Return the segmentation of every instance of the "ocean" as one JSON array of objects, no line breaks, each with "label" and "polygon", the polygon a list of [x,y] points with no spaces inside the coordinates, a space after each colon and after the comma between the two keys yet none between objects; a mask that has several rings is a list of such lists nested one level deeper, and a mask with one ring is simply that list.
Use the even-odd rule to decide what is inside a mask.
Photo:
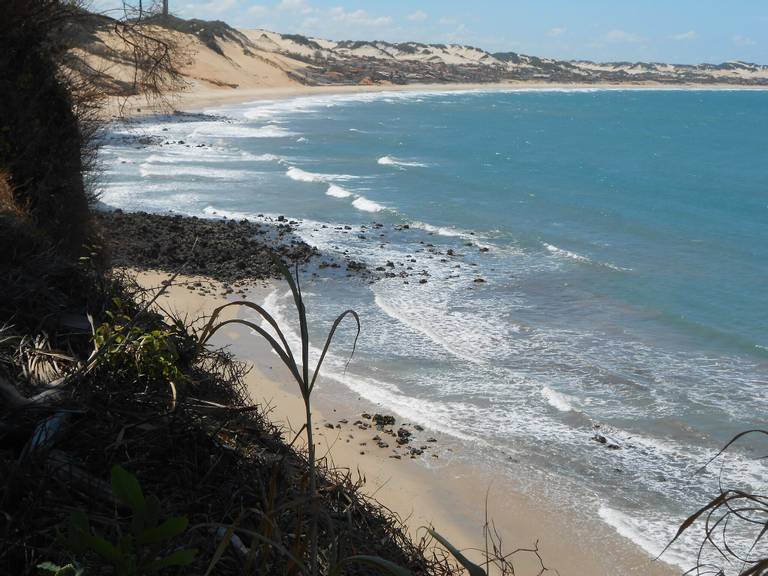
[{"label": "ocean", "polygon": [[[457,456],[506,473],[520,489],[564,505],[586,512],[657,555],[683,519],[716,493],[721,482],[748,489],[766,489],[766,445],[746,439],[705,470],[700,470],[736,432],[767,426],[768,401],[768,91],[630,90],[582,90],[404,92],[312,96],[218,107],[201,116],[149,118],[110,127],[101,150],[101,199],[107,206],[217,218],[286,218],[298,221],[298,235],[325,252],[383,268],[389,275],[371,284],[330,268],[307,272],[304,284],[316,346],[337,312],[353,307],[362,317],[363,331],[354,359],[345,372],[351,330],[342,330],[324,372],[319,393],[368,400],[468,447]],[[264,304],[285,323],[293,322],[286,288],[271,292]],[[665,558],[691,568],[695,538],[688,538]]]}]

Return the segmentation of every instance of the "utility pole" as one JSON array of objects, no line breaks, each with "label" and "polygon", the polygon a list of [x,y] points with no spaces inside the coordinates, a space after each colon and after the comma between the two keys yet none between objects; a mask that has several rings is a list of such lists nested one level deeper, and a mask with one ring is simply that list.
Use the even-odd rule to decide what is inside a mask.
[{"label": "utility pole", "polygon": [[162,13],[164,17],[167,17],[169,15],[168,4],[168,0],[163,0],[163,9]]}]

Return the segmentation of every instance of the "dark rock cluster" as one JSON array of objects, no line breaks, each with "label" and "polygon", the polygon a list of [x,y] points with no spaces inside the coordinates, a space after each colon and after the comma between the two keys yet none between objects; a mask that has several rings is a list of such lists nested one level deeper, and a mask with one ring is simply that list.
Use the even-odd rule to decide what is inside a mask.
[{"label": "dark rock cluster", "polygon": [[193,217],[116,210],[111,212],[99,212],[96,217],[113,265],[145,269],[180,271],[188,275],[203,275],[222,282],[232,282],[250,279],[267,279],[281,276],[272,254],[277,254],[284,262],[304,264],[319,254],[317,250],[296,237],[291,224],[285,220],[273,223],[204,219]]}]

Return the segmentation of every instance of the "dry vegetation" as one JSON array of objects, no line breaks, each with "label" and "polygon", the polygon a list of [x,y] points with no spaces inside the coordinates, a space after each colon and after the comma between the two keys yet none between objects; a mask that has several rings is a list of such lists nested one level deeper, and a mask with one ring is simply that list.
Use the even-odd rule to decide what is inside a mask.
[{"label": "dry vegetation", "polygon": [[[542,574],[546,569],[535,548],[505,552],[491,523],[487,524],[483,566],[474,565],[435,532],[424,532],[424,540],[413,542],[397,517],[361,493],[362,479],[314,459],[310,398],[317,369],[310,373],[305,312],[297,280],[288,275],[301,320],[302,352],[295,357],[284,340],[249,326],[267,338],[294,375],[306,403],[309,451],[300,451],[272,425],[260,407],[251,405],[243,389],[244,366],[224,351],[210,348],[209,337],[219,326],[215,315],[201,332],[196,324],[158,313],[156,303],[161,291],[143,292],[129,278],[111,273],[91,216],[85,175],[93,156],[92,138],[106,85],[99,72],[73,61],[64,39],[72,37],[79,18],[93,18],[72,5],[54,0],[4,0],[0,6],[0,402],[0,565],[6,573],[113,574],[187,573],[198,574],[459,574],[514,574],[515,555],[534,556]],[[137,70],[129,82],[135,92],[158,98],[178,81],[172,43],[152,35],[134,21],[111,22],[124,42],[122,56]],[[683,525],[685,531],[701,518],[707,518],[706,539],[733,517],[766,526],[766,498],[734,491],[726,491]],[[743,576],[766,574],[768,559],[750,559]],[[279,333],[279,327],[254,303],[241,303],[255,311]]]}]

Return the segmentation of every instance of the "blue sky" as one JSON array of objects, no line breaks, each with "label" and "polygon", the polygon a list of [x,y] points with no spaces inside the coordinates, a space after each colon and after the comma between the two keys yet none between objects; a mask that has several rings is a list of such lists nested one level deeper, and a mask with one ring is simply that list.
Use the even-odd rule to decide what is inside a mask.
[{"label": "blue sky", "polygon": [[[768,64],[768,0],[444,0],[414,1],[396,0],[359,2],[351,0],[170,0],[171,11],[184,18],[220,19],[240,28],[261,27],[285,33],[297,33],[335,39],[406,41],[470,44],[491,51],[514,51],[533,55],[566,59],[587,59],[603,61],[660,61],[680,63],[716,62],[739,60]],[[117,0],[94,0],[94,7],[103,9],[115,4]]]}]

